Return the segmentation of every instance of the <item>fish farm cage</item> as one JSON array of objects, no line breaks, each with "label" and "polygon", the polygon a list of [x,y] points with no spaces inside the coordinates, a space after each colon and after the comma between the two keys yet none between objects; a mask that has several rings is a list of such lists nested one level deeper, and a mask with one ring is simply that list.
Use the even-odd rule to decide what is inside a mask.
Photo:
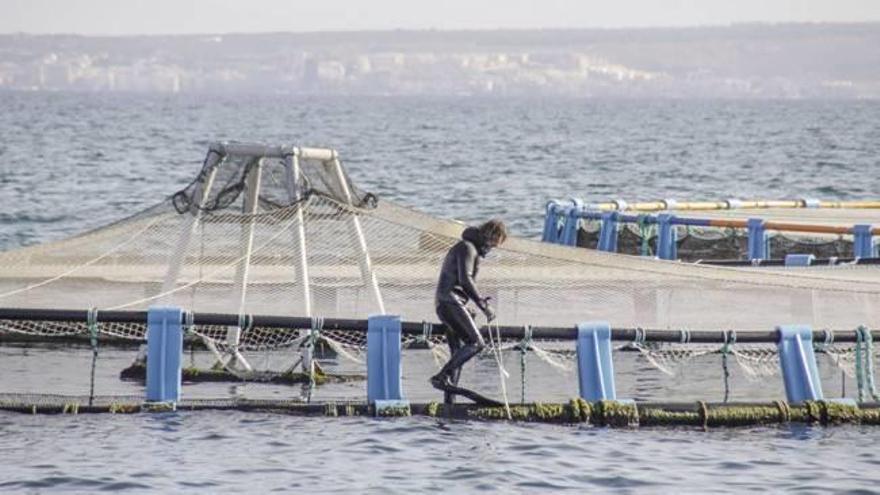
[{"label": "fish farm cage", "polygon": [[578,200],[568,202],[550,201],[546,207],[542,241],[605,251],[656,257],[660,259],[707,263],[745,261],[760,266],[786,265],[793,266],[864,263],[876,263],[878,255],[877,237],[880,233],[880,205],[880,201],[822,201],[813,199],[747,201],[732,199],[723,201],[681,202],[673,200],[629,204],[622,200],[606,203],[584,203]]},{"label": "fish farm cage", "polygon": [[0,410],[31,414],[92,413],[222,409],[325,416],[412,415],[624,426],[682,425],[704,427],[796,422],[880,424],[873,366],[880,315],[880,267],[868,263],[779,270],[669,262],[511,237],[482,262],[478,282],[482,293],[491,297],[499,319],[481,328],[487,348],[465,367],[461,385],[493,400],[471,401],[464,395],[448,405],[428,381],[449,357],[444,326],[436,321],[433,290],[444,255],[458,241],[465,226],[386,201],[355,186],[334,150],[226,142],[212,145],[194,181],[151,208],[72,238],[0,252]]}]

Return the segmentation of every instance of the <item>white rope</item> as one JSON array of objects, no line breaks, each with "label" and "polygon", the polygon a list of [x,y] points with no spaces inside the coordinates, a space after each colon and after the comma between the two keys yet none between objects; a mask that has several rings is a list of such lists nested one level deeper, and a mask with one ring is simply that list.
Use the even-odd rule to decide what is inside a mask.
[{"label": "white rope", "polygon": [[[499,380],[506,413],[509,420],[512,420],[512,415],[507,392],[506,379],[509,378],[509,374],[504,367],[500,348],[501,340],[500,327],[497,323],[493,325],[491,322],[487,322],[488,330],[488,334],[491,346],[499,372]],[[497,345],[495,339],[493,339],[493,326],[497,334]]]}]

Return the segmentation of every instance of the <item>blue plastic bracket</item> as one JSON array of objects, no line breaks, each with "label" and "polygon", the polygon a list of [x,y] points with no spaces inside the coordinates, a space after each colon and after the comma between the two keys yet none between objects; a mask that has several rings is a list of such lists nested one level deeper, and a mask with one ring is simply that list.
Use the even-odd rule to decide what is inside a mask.
[{"label": "blue plastic bracket", "polygon": [[788,402],[795,403],[807,400],[823,400],[824,398],[817,368],[812,342],[812,329],[806,325],[787,325],[776,328],[779,334],[778,348],[786,395]]},{"label": "blue plastic bracket", "polygon": [[807,267],[812,265],[815,260],[815,256],[812,254],[787,254],[785,257],[785,267]]},{"label": "blue plastic bracket", "polygon": [[670,214],[659,214],[657,217],[658,228],[657,243],[657,257],[666,260],[673,260],[677,259],[677,235],[675,227],[673,223],[675,216]]},{"label": "blue plastic bracket", "polygon": [[559,239],[559,210],[562,206],[556,201],[550,201],[546,204],[545,211],[545,219],[542,240],[543,242],[558,243]]},{"label": "blue plastic bracket", "polygon": [[368,318],[367,345],[367,395],[368,403],[374,404],[378,401],[404,401],[402,390],[401,342],[401,324],[400,317],[395,315],[373,315]]},{"label": "blue plastic bracket", "polygon": [[572,206],[567,209],[567,210],[562,231],[562,237],[559,243],[564,245],[575,246],[577,245],[577,236],[580,223],[580,216],[583,205],[580,200],[572,199]]},{"label": "blue plastic bracket", "polygon": [[612,252],[616,252],[618,244],[618,233],[619,229],[618,218],[619,214],[615,211],[602,214],[601,228],[599,238],[597,249],[601,251]]},{"label": "blue plastic bracket", "polygon": [[748,260],[762,259],[766,259],[770,256],[769,242],[769,238],[765,230],[765,223],[763,219],[757,218],[753,218],[747,220],[748,238]]},{"label": "blue plastic bracket", "polygon": [[146,402],[179,402],[181,393],[183,339],[182,324],[183,310],[176,307],[151,307],[148,312],[146,392]]},{"label": "blue plastic bracket", "polygon": [[579,392],[582,399],[592,402],[603,400],[616,400],[613,365],[611,351],[611,329],[608,322],[586,322],[578,325],[577,356],[578,362]]},{"label": "blue plastic bracket", "polygon": [[877,256],[877,250],[873,240],[872,232],[872,225],[864,224],[860,224],[853,227],[854,257],[859,258],[868,258]]}]

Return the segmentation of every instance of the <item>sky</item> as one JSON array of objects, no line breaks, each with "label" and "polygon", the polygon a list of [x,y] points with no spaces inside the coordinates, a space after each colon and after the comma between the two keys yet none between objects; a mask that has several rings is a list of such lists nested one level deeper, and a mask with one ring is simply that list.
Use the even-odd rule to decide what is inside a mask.
[{"label": "sky", "polygon": [[0,33],[20,32],[38,34],[62,33],[106,35],[335,31],[413,29],[455,30],[460,29],[598,28],[725,25],[749,22],[880,22],[880,0],[513,0],[0,0]]}]

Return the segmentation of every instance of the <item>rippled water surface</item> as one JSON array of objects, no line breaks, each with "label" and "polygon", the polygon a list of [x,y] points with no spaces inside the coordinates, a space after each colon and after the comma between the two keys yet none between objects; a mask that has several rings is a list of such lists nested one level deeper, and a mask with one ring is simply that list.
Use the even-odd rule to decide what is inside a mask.
[{"label": "rippled water surface", "polygon": [[[753,197],[812,197],[834,199],[876,199],[880,194],[880,104],[871,102],[803,102],[516,100],[373,98],[184,97],[0,93],[0,250],[65,237],[139,211],[183,187],[197,172],[209,141],[231,139],[338,148],[355,181],[364,189],[437,215],[473,221],[500,215],[522,235],[538,235],[544,202],[552,198],[628,199]],[[878,491],[878,430],[865,427],[731,429],[705,432],[687,429],[619,430],[585,427],[446,421],[423,419],[307,418],[244,412],[183,413],[127,416],[34,416],[0,413],[0,490],[15,492],[73,491],[302,492],[512,492],[589,491],[691,492],[796,491],[808,493]],[[90,351],[51,347],[0,345],[0,392],[85,393]],[[643,363],[622,360],[617,371],[621,395],[641,399],[720,399],[723,393],[717,359],[708,360],[684,374],[669,378]],[[132,360],[131,350],[102,349],[97,371],[97,393],[141,395],[141,385],[117,380],[117,372]],[[527,386],[541,400],[560,400],[571,395],[572,379],[530,362],[536,374]],[[184,389],[191,396],[289,397],[289,388],[205,384]],[[733,370],[733,399],[781,397],[780,383],[753,383]],[[414,373],[405,384],[414,401],[434,398],[422,385],[432,365],[405,363]],[[464,378],[481,387],[497,387],[497,371],[490,360],[480,360]],[[330,387],[318,395],[361,397],[363,384]],[[842,392],[837,372],[823,367],[826,394]],[[511,360],[512,383],[518,383],[517,363]]]}]

